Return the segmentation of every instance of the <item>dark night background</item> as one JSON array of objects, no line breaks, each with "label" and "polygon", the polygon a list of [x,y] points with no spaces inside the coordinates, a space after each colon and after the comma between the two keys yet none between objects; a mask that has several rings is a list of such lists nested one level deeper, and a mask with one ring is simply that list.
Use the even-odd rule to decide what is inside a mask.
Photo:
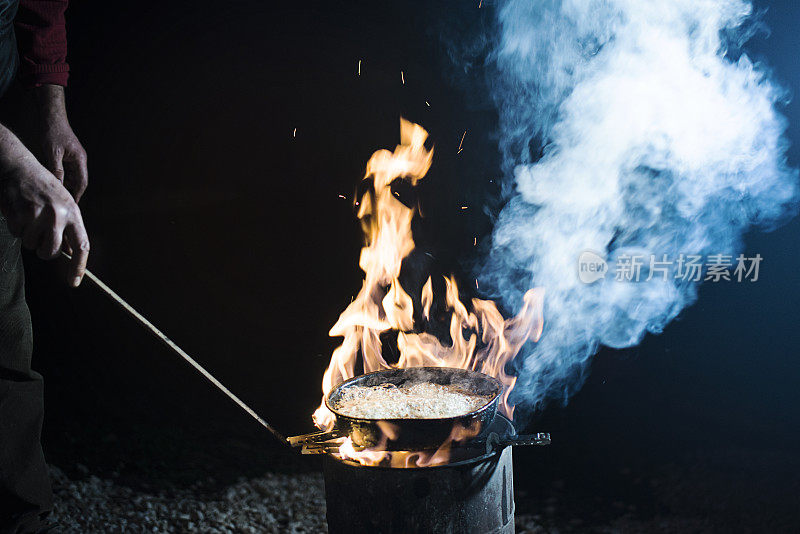
[{"label": "dark night background", "polygon": [[[496,114],[472,88],[456,84],[440,34],[470,39],[468,28],[491,16],[490,5],[419,2],[278,3],[265,1],[127,3],[80,1],[68,10],[71,76],[67,102],[72,124],[89,155],[90,186],[81,204],[92,241],[90,268],[285,434],[311,431],[310,414],[319,402],[321,375],[337,342],[326,333],[359,286],[359,229],[349,201],[372,151],[397,145],[401,114],[427,127],[436,146],[434,165],[421,190],[427,246],[436,251],[441,270],[458,272],[478,257],[471,239],[487,240],[491,222],[480,210],[497,192]],[[797,245],[800,223],[796,220],[773,232],[748,234],[745,252],[765,257],[759,282],[705,284],[698,300],[661,334],[628,351],[603,351],[594,359],[587,383],[566,407],[551,405],[534,423],[555,438],[550,449],[516,449],[518,512],[543,513],[554,491],[562,504],[554,514],[579,525],[604,525],[625,513],[655,518],[677,513],[700,519],[709,531],[795,531],[800,528],[800,311]],[[102,477],[116,470],[130,484],[184,483],[203,476],[223,482],[272,470],[317,469],[317,462],[284,454],[271,436],[112,304],[91,282],[72,292],[62,285],[55,267],[28,256],[28,294],[35,320],[35,367],[46,376],[45,452],[51,462],[77,477],[83,468]],[[782,83],[797,92],[800,5],[791,0],[759,2],[772,35],[758,35],[746,48],[753,57],[767,60]],[[800,164],[800,102],[787,105],[791,164]],[[464,152],[455,154],[465,129]]]}]

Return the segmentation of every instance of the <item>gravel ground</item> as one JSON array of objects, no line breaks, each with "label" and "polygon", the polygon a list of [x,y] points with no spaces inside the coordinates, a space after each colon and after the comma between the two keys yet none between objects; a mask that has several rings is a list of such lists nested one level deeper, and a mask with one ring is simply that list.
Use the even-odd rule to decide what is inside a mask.
[{"label": "gravel ground", "polygon": [[[567,533],[762,533],[800,532],[800,470],[793,455],[735,450],[719,451],[713,454],[685,458],[680,462],[640,468],[623,468],[615,475],[604,472],[600,480],[589,478],[541,478],[538,484],[516,487],[516,525],[518,534]],[[143,486],[141,480],[112,471],[98,478],[82,465],[65,471],[51,466],[56,502],[55,517],[67,533],[159,532],[242,533],[326,533],[324,487],[320,471],[294,471],[288,460],[278,464],[289,470],[224,481],[207,478],[188,484],[161,477],[151,470],[147,480],[154,486]]]},{"label": "gravel ground", "polygon": [[120,484],[89,475],[80,480],[71,480],[58,468],[51,467],[55,496],[55,518],[67,533],[163,532],[242,533],[269,533],[292,534],[326,532],[323,477],[316,473],[292,475],[270,474],[254,479],[242,480],[220,491],[209,492],[206,488],[213,480],[185,488],[161,489],[152,493],[135,490]]},{"label": "gravel ground", "polygon": [[[91,475],[79,480],[70,480],[62,470],[51,466],[56,503],[55,518],[66,533],[162,532],[243,533],[270,533],[291,534],[326,533],[324,487],[322,475],[318,473],[293,475],[279,474],[268,474],[260,478],[242,480],[220,492],[209,492],[205,487],[208,482],[184,489],[161,490],[151,493],[143,492]],[[522,515],[517,518],[517,530],[521,533],[542,533],[555,531],[540,525],[538,516]]]},{"label": "gravel ground", "polygon": [[[189,488],[143,492],[91,475],[77,481],[70,480],[60,469],[51,467],[56,499],[55,515],[63,529],[70,533],[100,533],[137,532],[266,533],[296,534],[326,533],[324,489],[322,475],[318,473],[293,475],[277,474],[241,481],[220,491],[209,492],[202,483]],[[715,532],[709,525],[700,520],[673,516],[662,516],[647,520],[639,519],[624,505],[622,515],[608,525],[589,525],[579,518],[563,518],[558,513],[559,498],[554,496],[547,498],[541,513],[533,514],[520,510],[516,517],[517,534],[553,534],[563,532],[631,533],[640,532]]]}]

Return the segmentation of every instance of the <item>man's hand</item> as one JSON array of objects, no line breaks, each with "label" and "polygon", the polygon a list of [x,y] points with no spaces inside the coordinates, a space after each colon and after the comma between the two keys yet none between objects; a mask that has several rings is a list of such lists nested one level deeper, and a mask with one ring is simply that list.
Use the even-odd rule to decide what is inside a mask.
[{"label": "man's hand", "polygon": [[78,203],[88,184],[87,155],[68,122],[64,96],[64,88],[56,85],[44,85],[35,89],[35,96],[40,112],[41,122],[41,159],[43,164],[57,179],[60,180]]},{"label": "man's hand", "polygon": [[16,157],[6,158],[0,170],[0,209],[7,220],[9,229],[14,236],[22,237],[23,246],[36,252],[42,259],[53,259],[63,249],[72,253],[69,277],[70,284],[75,288],[79,285],[84,275],[89,252],[89,241],[77,203],[58,179],[46,169],[27,150],[23,153],[16,151]]}]

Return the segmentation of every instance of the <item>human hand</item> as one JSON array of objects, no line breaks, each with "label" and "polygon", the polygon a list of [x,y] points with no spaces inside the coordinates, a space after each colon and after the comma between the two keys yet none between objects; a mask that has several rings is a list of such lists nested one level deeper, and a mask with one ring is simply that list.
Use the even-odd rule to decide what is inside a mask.
[{"label": "human hand", "polygon": [[87,154],[70,126],[67,116],[64,97],[64,88],[56,85],[45,85],[35,89],[36,98],[40,112],[41,120],[41,135],[40,142],[41,160],[44,165],[65,187],[78,203],[88,184]]},{"label": "human hand", "polygon": [[72,253],[68,281],[74,288],[79,285],[85,273],[89,250],[89,241],[80,210],[76,202],[61,182],[29,153],[5,164],[0,175],[0,208],[7,221],[10,232],[21,239],[24,247],[35,251],[40,258],[53,259],[63,250]]}]

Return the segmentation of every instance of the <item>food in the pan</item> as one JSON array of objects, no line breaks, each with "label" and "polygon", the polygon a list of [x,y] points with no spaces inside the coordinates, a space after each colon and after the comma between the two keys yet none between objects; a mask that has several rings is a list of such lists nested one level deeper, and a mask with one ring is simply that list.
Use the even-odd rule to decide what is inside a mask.
[{"label": "food in the pan", "polygon": [[455,385],[443,385],[427,382],[419,382],[408,386],[397,386],[393,384],[383,384],[376,386],[351,386],[344,389],[335,407],[337,411],[348,417],[372,419],[430,419],[456,417],[470,413],[482,407],[492,400],[492,396],[479,395]]}]

